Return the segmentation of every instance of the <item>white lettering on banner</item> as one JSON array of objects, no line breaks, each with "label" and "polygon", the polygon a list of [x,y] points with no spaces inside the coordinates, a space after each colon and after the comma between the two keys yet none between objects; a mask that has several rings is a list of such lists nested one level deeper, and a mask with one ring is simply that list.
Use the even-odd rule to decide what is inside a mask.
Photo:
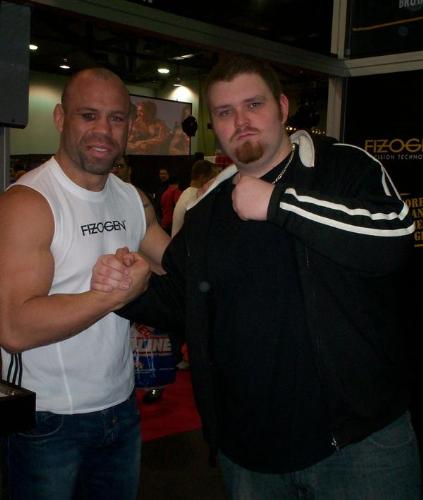
[{"label": "white lettering on banner", "polygon": [[423,6],[423,0],[399,0],[399,8],[407,8],[419,6]]},{"label": "white lettering on banner", "polygon": [[137,339],[136,346],[136,350],[140,353],[144,353],[167,354],[172,352],[170,340],[168,337],[153,337],[148,339]]}]

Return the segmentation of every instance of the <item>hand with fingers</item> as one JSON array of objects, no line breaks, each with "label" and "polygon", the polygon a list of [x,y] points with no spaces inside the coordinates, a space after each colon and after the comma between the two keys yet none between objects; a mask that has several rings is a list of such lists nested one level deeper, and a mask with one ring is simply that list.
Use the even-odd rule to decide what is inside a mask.
[{"label": "hand with fingers", "polygon": [[232,202],[234,210],[241,219],[246,221],[249,220],[263,221],[267,219],[267,213],[270,200],[274,187],[274,185],[270,183],[254,177],[243,175],[241,177],[239,173],[234,176],[233,182],[235,186],[232,193]]},{"label": "hand with fingers", "polygon": [[147,289],[151,272],[149,263],[141,256],[136,252],[130,252],[127,247],[117,249],[116,254],[110,254],[99,257],[93,269],[91,281],[91,289],[102,292],[113,292],[117,290],[125,292],[125,302],[129,302],[142,293]]}]

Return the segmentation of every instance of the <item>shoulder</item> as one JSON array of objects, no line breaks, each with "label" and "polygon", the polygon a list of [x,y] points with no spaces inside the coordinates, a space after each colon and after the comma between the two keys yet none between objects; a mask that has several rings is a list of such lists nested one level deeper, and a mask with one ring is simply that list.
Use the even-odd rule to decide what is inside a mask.
[{"label": "shoulder", "polygon": [[338,168],[344,167],[349,169],[353,168],[358,169],[382,169],[382,163],[362,148],[356,145],[345,143],[337,142],[332,145],[323,158],[332,163]]},{"label": "shoulder", "polygon": [[37,190],[28,186],[16,184],[12,186],[5,192],[0,195],[0,205],[3,210],[12,210],[20,213],[30,213],[35,210],[43,212],[50,211],[50,208],[47,199]]},{"label": "shoulder", "polygon": [[0,196],[0,218],[3,236],[7,233],[13,233],[17,232],[31,234],[37,234],[41,237],[44,234],[52,235],[54,228],[54,222],[52,210],[48,202],[44,196],[37,191],[29,187],[17,185],[10,188]]},{"label": "shoulder", "polygon": [[346,169],[353,167],[357,169],[370,167],[381,168],[381,163],[362,148],[356,145],[338,141],[336,138],[328,136],[314,136],[305,131],[301,130],[291,135],[292,142],[297,144],[302,164],[306,167],[317,167],[319,171],[335,168],[340,172]]},{"label": "shoulder", "polygon": [[189,187],[182,192],[176,204],[176,207],[185,207],[185,208],[190,204],[194,202],[197,198],[198,189],[193,187]]}]

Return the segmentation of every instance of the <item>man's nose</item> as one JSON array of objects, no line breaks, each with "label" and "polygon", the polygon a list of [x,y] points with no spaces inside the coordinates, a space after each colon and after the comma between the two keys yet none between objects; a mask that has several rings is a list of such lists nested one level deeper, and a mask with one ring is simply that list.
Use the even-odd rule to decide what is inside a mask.
[{"label": "man's nose", "polygon": [[99,116],[95,122],[95,126],[94,128],[96,132],[104,133],[106,134],[110,134],[111,132],[111,125],[109,120],[107,116]]},{"label": "man's nose", "polygon": [[249,124],[249,120],[247,114],[244,110],[240,109],[235,112],[235,128],[240,129],[244,128]]}]

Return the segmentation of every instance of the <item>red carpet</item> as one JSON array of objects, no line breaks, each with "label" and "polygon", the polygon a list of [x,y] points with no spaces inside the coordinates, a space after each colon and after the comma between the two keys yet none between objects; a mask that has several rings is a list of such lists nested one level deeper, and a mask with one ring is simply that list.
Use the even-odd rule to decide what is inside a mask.
[{"label": "red carpet", "polygon": [[142,389],[137,389],[137,399],[141,414],[141,420],[142,438],[143,442],[174,434],[196,430],[201,427],[201,422],[194,403],[191,384],[191,374],[189,370],[178,370],[176,374],[176,381],[164,388],[161,399],[153,404],[145,404],[141,402],[145,391]]}]

